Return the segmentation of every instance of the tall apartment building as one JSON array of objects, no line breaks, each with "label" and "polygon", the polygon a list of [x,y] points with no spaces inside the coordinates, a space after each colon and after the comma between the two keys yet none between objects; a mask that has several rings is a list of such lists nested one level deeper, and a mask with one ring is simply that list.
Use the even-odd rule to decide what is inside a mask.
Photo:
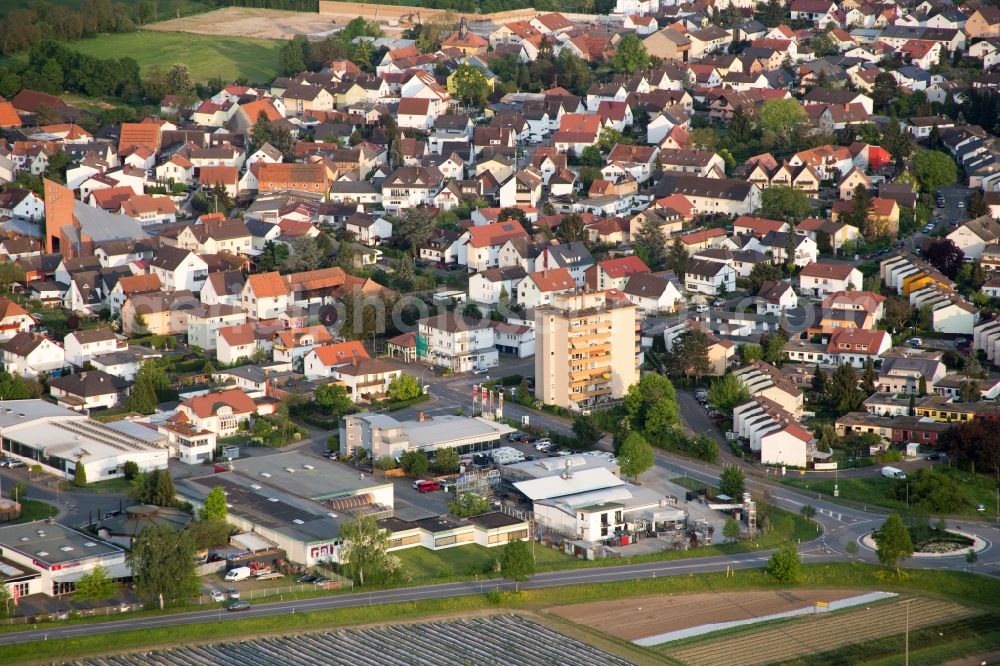
[{"label": "tall apartment building", "polygon": [[604,292],[563,294],[554,296],[553,305],[535,309],[536,350],[535,359],[535,396],[544,403],[571,409],[586,409],[605,401],[622,398],[630,386],[639,380],[639,366],[641,362],[636,307],[629,302],[609,301]]}]

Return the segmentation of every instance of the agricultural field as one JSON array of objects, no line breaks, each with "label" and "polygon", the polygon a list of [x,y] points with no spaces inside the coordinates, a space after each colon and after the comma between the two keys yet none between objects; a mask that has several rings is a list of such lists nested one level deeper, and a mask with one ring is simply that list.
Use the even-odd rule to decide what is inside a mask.
[{"label": "agricultural field", "polygon": [[[183,16],[189,14],[208,11],[211,7],[205,0],[155,0],[157,8],[157,17],[161,19],[174,17],[179,13]],[[35,4],[34,0],[4,0],[0,5],[0,14],[19,9],[29,8]],[[83,0],[46,0],[45,5],[63,7],[75,10],[81,7]],[[120,4],[124,5],[130,10],[144,0],[119,0]]]},{"label": "agricultural field", "polygon": [[[879,639],[904,633],[906,605],[891,601],[852,610],[807,617],[773,626],[698,642],[692,645],[676,647],[663,645],[659,650],[667,656],[690,666],[752,666],[787,661],[839,649],[866,641]],[[910,605],[909,624],[911,631],[957,621],[979,615],[980,611],[948,601],[920,598],[916,598]],[[806,662],[814,663],[811,658]]]},{"label": "agricultural field", "polygon": [[137,61],[145,74],[151,67],[158,65],[165,69],[176,63],[188,63],[195,81],[205,81],[218,76],[225,82],[244,77],[250,82],[261,84],[269,82],[280,73],[279,57],[280,41],[227,36],[205,36],[181,33],[141,31],[136,33],[109,34],[67,43],[72,48],[97,58],[111,58],[132,57]]},{"label": "agricultural field", "polygon": [[77,662],[81,666],[149,666],[168,663],[182,663],[194,666],[241,666],[245,664],[292,664],[308,666],[379,664],[448,663],[520,664],[539,663],[573,664],[580,666],[627,666],[629,662],[521,616],[511,615],[496,615],[488,617],[436,622],[373,627],[332,632],[185,647],[152,653],[105,657]]},{"label": "agricultural field", "polygon": [[707,624],[743,620],[810,607],[817,601],[830,602],[855,596],[858,591],[818,589],[808,590],[725,592],[714,594],[694,594],[639,598],[628,598],[555,607],[549,611],[570,621],[588,626],[615,637],[631,641],[660,634]]},{"label": "agricultural field", "polygon": [[[206,13],[189,15],[181,18],[171,19],[145,26],[149,30],[223,36],[234,35],[264,39],[290,39],[297,35],[310,35],[328,31],[336,28],[337,20],[333,17],[310,13],[254,8],[228,7]],[[348,20],[340,19],[340,25],[345,24]]]}]

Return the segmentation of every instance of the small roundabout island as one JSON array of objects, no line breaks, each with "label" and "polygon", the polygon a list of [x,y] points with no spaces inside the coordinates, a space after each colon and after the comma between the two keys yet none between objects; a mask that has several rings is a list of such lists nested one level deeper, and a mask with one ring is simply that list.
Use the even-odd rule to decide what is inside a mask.
[{"label": "small roundabout island", "polygon": [[[991,543],[974,534],[954,529],[929,528],[925,531],[916,534],[911,533],[914,558],[933,558],[957,556],[967,557],[970,552],[978,554],[987,549]],[[877,532],[869,532],[858,539],[861,545],[871,550],[877,550]]]}]

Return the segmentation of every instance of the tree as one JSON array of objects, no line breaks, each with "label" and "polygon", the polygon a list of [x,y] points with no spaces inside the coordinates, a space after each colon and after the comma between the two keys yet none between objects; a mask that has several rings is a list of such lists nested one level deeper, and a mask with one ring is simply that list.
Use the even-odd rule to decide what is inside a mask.
[{"label": "tree", "polygon": [[837,53],[837,47],[828,33],[822,32],[810,40],[810,45],[817,58],[821,58],[827,55]]},{"label": "tree", "polygon": [[437,471],[442,474],[451,474],[459,471],[460,464],[460,457],[456,448],[447,447],[436,450],[435,455],[434,466]]},{"label": "tree", "polygon": [[455,71],[452,79],[456,94],[466,105],[482,108],[485,104],[490,92],[489,82],[482,70],[468,63],[462,63]]},{"label": "tree", "polygon": [[618,43],[615,53],[610,62],[611,67],[615,72],[633,74],[649,67],[651,62],[650,57],[643,42],[634,34],[628,34]]},{"label": "tree", "polygon": [[154,470],[141,476],[137,485],[136,501],[143,504],[168,507],[176,505],[176,491],[172,477],[169,471],[165,470]]},{"label": "tree", "polygon": [[377,585],[389,582],[395,577],[399,568],[399,560],[387,552],[389,545],[390,533],[379,526],[374,517],[369,515],[356,518],[343,524],[340,531],[340,538],[344,542],[343,557],[347,560],[343,567],[345,572],[362,586],[368,582]]},{"label": "tree", "polygon": [[601,132],[597,144],[600,149],[605,152],[610,152],[616,145],[623,144],[630,145],[635,144],[635,140],[618,130],[606,126]]},{"label": "tree", "polygon": [[740,356],[745,365],[754,361],[763,359],[763,349],[759,344],[751,343],[744,343],[739,346],[739,350]]},{"label": "tree", "polygon": [[966,380],[961,383],[959,391],[959,397],[962,402],[976,402],[980,400],[982,396],[979,382],[974,380]]},{"label": "tree", "polygon": [[116,582],[109,578],[107,569],[103,565],[98,565],[76,582],[74,599],[81,601],[97,601],[109,599],[115,596],[118,586]]},{"label": "tree", "polygon": [[[653,373],[642,374],[640,381],[630,386],[623,401],[631,430],[648,434],[652,432],[658,439],[667,435],[669,431],[680,425],[680,419],[674,387],[667,377]],[[659,433],[651,427],[647,430],[648,425],[660,428]]]},{"label": "tree", "polygon": [[746,111],[743,105],[737,105],[733,113],[732,119],[730,123],[730,134],[733,140],[738,143],[744,143],[748,141],[752,138],[753,130],[752,120]]},{"label": "tree", "polygon": [[314,394],[313,401],[327,413],[331,415],[336,415],[345,414],[352,406],[351,397],[346,388],[338,384],[323,384],[322,386],[318,386]]},{"label": "tree", "polygon": [[768,262],[761,262],[754,265],[749,276],[749,290],[751,294],[759,294],[764,282],[776,282],[782,279],[781,268],[775,264]]},{"label": "tree", "polygon": [[966,210],[969,217],[974,218],[981,217],[989,214],[989,208],[985,201],[984,192],[980,189],[975,189],[966,201]]},{"label": "tree", "polygon": [[774,333],[765,335],[764,342],[764,360],[772,364],[780,365],[784,359],[784,349],[787,341],[784,335],[780,333]]},{"label": "tree", "polygon": [[73,485],[77,487],[84,487],[88,484],[86,472],[86,468],[82,461],[83,460],[78,460],[75,466],[74,471]]},{"label": "tree", "polygon": [[793,145],[800,129],[807,121],[808,117],[801,103],[797,99],[790,98],[786,99],[769,99],[762,105],[759,115],[762,127],[768,132],[779,146],[786,147]]},{"label": "tree", "polygon": [[865,397],[858,385],[858,381],[854,370],[850,364],[844,363],[837,367],[830,380],[827,392],[830,404],[840,415],[855,411],[859,408]]},{"label": "tree", "polygon": [[703,150],[715,152],[718,146],[718,140],[715,132],[711,127],[693,128],[689,134],[689,144],[692,149]]},{"label": "tree", "polygon": [[878,376],[874,368],[874,362],[870,356],[866,361],[864,370],[862,375],[861,386],[866,396],[870,396],[876,392],[877,388],[876,383]]},{"label": "tree", "polygon": [[403,401],[410,400],[417,397],[422,394],[422,387],[415,377],[403,374],[392,380],[389,385],[388,390],[388,396],[391,401]]},{"label": "tree", "polygon": [[952,279],[956,278],[965,260],[964,252],[949,238],[939,238],[928,242],[924,250],[924,256],[933,266]]},{"label": "tree", "polygon": [[135,382],[130,392],[129,405],[129,410],[143,414],[152,414],[155,410],[158,402],[157,393],[157,381],[155,375],[158,371],[156,365],[146,361],[137,373]]},{"label": "tree", "polygon": [[393,234],[397,241],[401,242],[402,246],[410,251],[416,257],[420,246],[430,237],[434,229],[434,211],[425,207],[409,207],[400,218],[396,218],[393,222]]},{"label": "tree", "polygon": [[557,231],[558,238],[564,242],[576,242],[580,241],[585,242],[588,240],[588,234],[584,220],[578,213],[572,213],[564,216],[560,222]]},{"label": "tree", "polygon": [[793,584],[799,579],[801,567],[801,560],[798,551],[793,543],[787,542],[782,545],[780,549],[772,555],[765,570],[776,582],[783,584]]},{"label": "tree", "polygon": [[735,465],[725,466],[719,477],[719,492],[732,498],[738,500],[742,498],[745,491],[745,476],[741,468]]},{"label": "tree", "polygon": [[693,377],[697,380],[712,371],[712,365],[707,352],[711,341],[706,333],[699,328],[691,328],[680,334],[674,341],[672,349],[668,359],[668,363],[671,373],[688,377]]},{"label": "tree", "polygon": [[648,217],[642,223],[636,233],[633,243],[636,253],[643,262],[653,271],[661,270],[668,265],[667,239],[663,227],[654,220]]},{"label": "tree", "polygon": [[913,309],[908,299],[897,296],[890,296],[885,302],[884,308],[885,312],[883,319],[888,329],[892,331],[900,331],[906,324],[907,320],[911,318],[913,314]]},{"label": "tree", "polygon": [[882,72],[875,77],[872,90],[872,98],[876,108],[883,108],[889,104],[899,93],[899,84],[896,78],[890,72]]},{"label": "tree", "polygon": [[221,486],[214,486],[206,496],[202,507],[199,513],[200,520],[205,521],[217,520],[224,521],[227,517],[228,513],[226,493]]},{"label": "tree", "polygon": [[931,150],[923,150],[914,155],[912,159],[914,173],[918,180],[924,192],[931,192],[939,188],[954,184],[957,179],[957,167],[954,161],[947,153]]},{"label": "tree", "polygon": [[147,604],[154,603],[162,610],[167,604],[184,601],[198,592],[199,582],[195,572],[195,549],[193,541],[186,532],[175,532],[170,526],[157,524],[145,529],[133,541],[131,550],[127,555],[137,596]]},{"label": "tree", "polygon": [[200,520],[190,524],[184,531],[190,538],[196,549],[200,550],[228,544],[232,531],[229,524],[221,520]]},{"label": "tree", "polygon": [[455,500],[448,503],[448,508],[450,513],[459,518],[466,518],[471,516],[480,515],[491,510],[491,505],[488,499],[479,495],[469,492],[462,492]]},{"label": "tree", "polygon": [[744,403],[750,399],[750,394],[748,390],[733,373],[727,373],[722,376],[714,379],[707,395],[709,404],[718,411],[731,416],[734,407]]},{"label": "tree", "polygon": [[804,504],[800,509],[800,513],[803,517],[811,519],[815,516],[817,512],[815,507],[808,504]]},{"label": "tree", "polygon": [[776,186],[765,189],[761,196],[761,212],[766,217],[796,223],[807,216],[810,211],[810,204],[803,191],[784,186]]},{"label": "tree", "polygon": [[675,238],[670,246],[666,262],[667,267],[674,272],[680,283],[684,284],[689,258],[689,253],[679,236]]},{"label": "tree", "polygon": [[574,418],[572,426],[573,432],[576,437],[576,446],[581,449],[591,449],[603,436],[603,432],[595,416],[589,414],[585,414]]},{"label": "tree", "polygon": [[725,523],[723,529],[723,536],[727,538],[731,542],[736,541],[740,536],[742,532],[740,525],[734,518],[728,518]]},{"label": "tree", "polygon": [[166,93],[174,95],[184,97],[191,95],[194,91],[195,87],[190,68],[186,63],[174,63],[167,71],[164,77],[164,82]]},{"label": "tree", "polygon": [[581,166],[594,167],[600,168],[603,164],[604,160],[600,150],[596,145],[588,145],[581,150],[580,160]]},{"label": "tree", "polygon": [[422,451],[416,450],[408,450],[403,453],[400,460],[400,464],[409,476],[417,478],[425,476],[429,468],[429,463],[427,457]]},{"label": "tree", "polygon": [[503,577],[512,579],[515,583],[515,592],[518,592],[518,584],[529,580],[535,571],[535,562],[528,543],[521,540],[515,540],[507,543],[502,549],[500,559],[500,572]]},{"label": "tree", "polygon": [[289,76],[297,74],[305,70],[308,57],[308,42],[305,37],[300,35],[285,43],[279,51],[279,62],[284,73]]},{"label": "tree", "polygon": [[629,432],[622,445],[618,455],[621,473],[630,479],[636,479],[645,471],[652,467],[655,461],[654,453],[652,447],[644,437],[637,432]]},{"label": "tree", "polygon": [[828,382],[826,374],[817,362],[814,371],[814,373],[811,385],[812,390],[815,395],[821,397],[825,395]]},{"label": "tree", "polygon": [[880,529],[874,535],[876,543],[878,559],[885,566],[893,566],[899,575],[899,562],[912,556],[914,548],[909,532],[898,514],[891,514]]},{"label": "tree", "polygon": [[5,619],[11,616],[14,607],[12,594],[9,588],[5,585],[0,587],[0,619]]}]

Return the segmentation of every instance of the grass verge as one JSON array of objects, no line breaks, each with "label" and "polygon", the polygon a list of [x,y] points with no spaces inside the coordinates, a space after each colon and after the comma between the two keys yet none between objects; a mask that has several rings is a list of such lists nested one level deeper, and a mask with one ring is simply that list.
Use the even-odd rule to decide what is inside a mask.
[{"label": "grass verge", "polygon": [[[903,482],[880,476],[841,479],[837,481],[830,479],[789,478],[782,479],[782,483],[796,488],[818,492],[832,497],[835,483],[839,483],[840,499],[862,504],[903,511],[907,509],[907,501],[890,498],[889,494],[894,484]],[[959,485],[966,501],[952,510],[950,514],[967,516],[982,515],[977,510],[977,505],[982,504],[987,507],[994,507],[996,503],[996,481],[990,477],[974,474],[953,468],[938,466],[935,470],[949,477]]]},{"label": "grass verge", "polygon": [[[181,641],[186,644],[202,641],[236,640],[241,637],[296,633],[365,624],[428,619],[433,615],[463,613],[487,609],[534,610],[559,605],[628,597],[672,594],[777,588],[761,570],[737,571],[735,576],[726,577],[724,572],[700,575],[676,576],[608,583],[579,585],[492,595],[481,595],[395,604],[355,607],[199,624],[184,625],[183,638],[176,627],[153,628],[13,645],[0,648],[0,662],[7,664],[33,663],[95,656],[101,654],[174,645]],[[956,571],[904,570],[903,577],[873,564],[836,564],[804,565],[801,579],[795,588],[828,587],[916,592],[994,611],[1000,610],[1000,580]]]},{"label": "grass verge", "polygon": [[227,36],[216,36],[150,31],[141,31],[134,33],[103,34],[96,38],[67,42],[68,46],[83,53],[100,58],[132,57],[137,61],[144,75],[157,64],[165,70],[175,63],[189,64],[194,81],[206,81],[217,76],[228,82],[243,76],[251,83],[268,83],[281,72],[278,57],[281,41]]},{"label": "grass verge", "polygon": [[[494,571],[494,565],[499,556],[499,551],[474,544],[437,551],[432,551],[425,548],[411,548],[393,553],[402,561],[401,569],[407,573],[413,581],[427,581],[431,579],[444,579],[457,577],[468,578],[473,576],[498,575]],[[536,544],[534,549],[537,568],[542,569],[551,569],[572,568],[578,560],[558,550]]]},{"label": "grass verge", "polygon": [[51,516],[57,515],[58,511],[54,505],[40,501],[27,499],[21,502],[22,508],[22,516],[10,524],[21,524],[39,520],[47,519]]}]

